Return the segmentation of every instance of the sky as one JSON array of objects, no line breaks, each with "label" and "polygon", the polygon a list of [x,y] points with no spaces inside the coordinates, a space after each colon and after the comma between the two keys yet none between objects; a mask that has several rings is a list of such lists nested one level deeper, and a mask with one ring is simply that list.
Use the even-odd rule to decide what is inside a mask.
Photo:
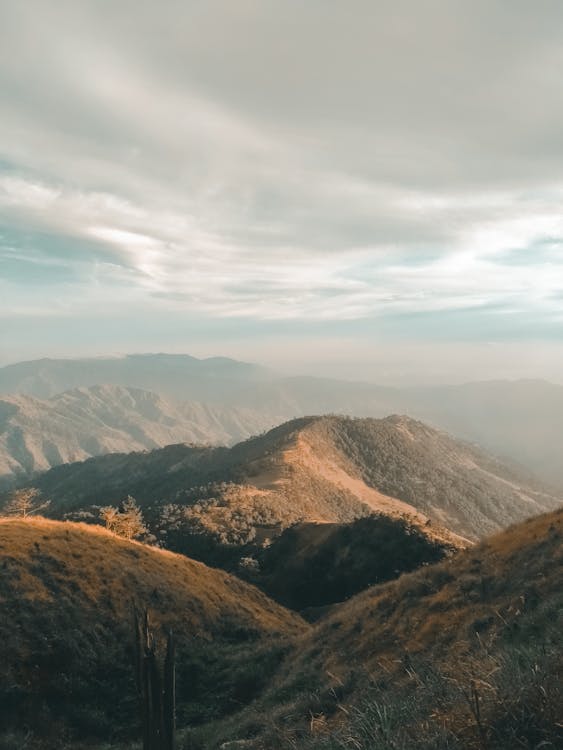
[{"label": "sky", "polygon": [[236,0],[0,0],[0,364],[48,356],[79,356],[156,351],[232,356],[293,371],[386,382],[450,382],[497,377],[542,377],[563,382],[563,4],[558,0]]}]

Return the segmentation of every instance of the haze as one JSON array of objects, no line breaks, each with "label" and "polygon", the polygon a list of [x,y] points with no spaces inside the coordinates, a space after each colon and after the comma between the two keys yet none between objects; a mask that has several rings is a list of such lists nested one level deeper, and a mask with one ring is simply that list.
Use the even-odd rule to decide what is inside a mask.
[{"label": "haze", "polygon": [[193,0],[189,2],[50,0],[0,1],[0,364],[46,356],[78,356],[147,351],[188,352],[198,356],[223,355],[264,363],[283,370],[386,382],[449,382],[493,378],[562,378],[563,216],[563,99],[561,95],[563,5],[556,0],[523,1],[299,2]]}]

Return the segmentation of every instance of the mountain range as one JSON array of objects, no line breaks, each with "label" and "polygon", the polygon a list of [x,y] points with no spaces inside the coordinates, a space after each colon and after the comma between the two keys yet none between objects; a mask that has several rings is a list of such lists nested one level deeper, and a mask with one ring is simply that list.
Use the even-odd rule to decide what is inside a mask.
[{"label": "mountain range", "polygon": [[6,485],[18,477],[25,477],[61,464],[68,463],[107,453],[147,450],[179,442],[219,445],[230,445],[271,426],[260,414],[245,408],[231,408],[194,402],[175,402],[153,393],[134,388],[110,385],[76,388],[45,400],[22,394],[0,396],[0,481]]},{"label": "mountain range", "polygon": [[[0,372],[0,381],[16,391],[0,397],[0,460],[5,477],[40,492],[43,517],[0,518],[0,748],[38,750],[122,750],[135,747],[148,713],[138,709],[140,679],[150,661],[151,686],[158,685],[175,642],[177,747],[199,750],[341,750],[349,746],[362,750],[501,750],[561,746],[563,569],[561,493],[531,477],[528,468],[540,458],[514,462],[522,445],[537,448],[546,434],[555,437],[558,396],[558,387],[540,383],[478,384],[449,388],[397,390],[320,379],[282,378],[267,370],[230,361],[152,356],[82,363],[30,363]],[[144,543],[127,540],[101,527],[104,506],[136,508],[145,520],[135,528]],[[513,460],[504,461],[483,449],[484,441],[467,442],[435,426],[439,420],[460,432],[485,431],[492,443],[505,441]],[[382,411],[384,418],[334,415],[282,417],[314,405],[325,413],[332,402],[351,414]],[[389,412],[399,402],[428,421]],[[145,638],[144,661],[134,657],[139,638]],[[136,382],[114,382],[136,370]]]},{"label": "mountain range", "polygon": [[[563,488],[563,465],[560,460],[559,446],[563,441],[563,386],[537,380],[476,382],[462,385],[399,388],[313,377],[288,377],[259,366],[219,357],[201,360],[185,355],[153,354],[83,360],[38,360],[0,368],[0,395],[26,395],[45,400],[71,390],[107,385],[153,392],[169,405],[164,410],[168,415],[176,409],[176,402],[196,402],[205,404],[218,417],[211,431],[205,416],[200,424],[197,415],[193,414],[193,424],[188,432],[177,431],[180,440],[192,440],[191,435],[208,434],[210,442],[230,442],[301,415],[334,413],[363,417],[380,417],[402,412],[477,445],[507,462],[513,462],[550,484]],[[41,458],[42,448],[38,447],[38,466],[45,468],[57,462],[57,450],[63,457],[74,455],[77,433],[57,438],[57,428],[53,427],[53,446]],[[16,456],[3,444],[1,462],[11,472],[20,472],[31,459],[20,460],[16,445],[27,440],[37,446],[37,438],[25,434],[27,428],[21,427],[15,439]],[[130,440],[124,450],[151,447],[150,442],[158,438],[158,431],[139,414],[132,422],[140,430],[148,433],[151,439],[136,441],[136,435],[125,432],[121,442]],[[86,427],[94,434],[100,429],[93,418]],[[112,440],[107,436],[101,440],[101,453]],[[233,415],[241,428],[233,428],[229,421]]]}]

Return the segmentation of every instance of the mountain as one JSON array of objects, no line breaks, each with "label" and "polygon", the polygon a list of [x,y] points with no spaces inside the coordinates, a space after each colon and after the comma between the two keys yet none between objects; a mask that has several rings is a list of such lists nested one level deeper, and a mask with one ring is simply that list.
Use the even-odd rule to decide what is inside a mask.
[{"label": "mountain", "polygon": [[394,416],[380,420],[337,417],[307,417],[288,422],[262,435],[227,448],[171,446],[148,453],[114,454],[55,468],[35,479],[33,484],[52,500],[51,514],[79,513],[86,518],[98,505],[118,504],[130,493],[140,502],[153,532],[170,548],[218,564],[213,552],[218,546],[235,552],[244,546],[259,546],[296,522],[346,523],[373,513],[407,519],[446,543],[462,544],[499,529],[512,522],[561,505],[561,498],[526,480],[497,461],[469,445],[407,417]]},{"label": "mountain", "polygon": [[68,390],[102,384],[139,388],[161,394],[165,399],[198,401],[229,409],[249,409],[260,416],[261,423],[267,426],[309,414],[337,413],[351,416],[380,418],[393,413],[404,413],[450,432],[457,437],[478,443],[483,449],[511,462],[516,462],[545,481],[563,489],[563,465],[560,460],[558,447],[563,441],[563,386],[536,380],[496,381],[426,387],[386,387],[363,382],[351,382],[319,377],[286,377],[260,366],[219,357],[201,360],[187,355],[148,354],[109,358],[65,360],[45,359],[11,365],[0,369],[0,394],[25,394],[44,399]]},{"label": "mountain", "polygon": [[[563,747],[563,635],[563,508],[510,528],[446,560],[405,575],[395,581],[370,588],[336,607],[299,641],[266,693],[238,717],[238,729],[217,722],[209,731],[207,748],[218,747],[225,738],[247,742],[239,746],[257,750],[272,747],[312,750],[395,748],[402,750],[466,750]],[[251,734],[248,730],[251,715],[254,719]],[[193,742],[197,742],[198,730],[193,731]],[[259,716],[269,716],[257,726]]]},{"label": "mountain", "polygon": [[155,392],[174,399],[206,401],[221,398],[243,385],[247,386],[271,377],[270,371],[263,367],[222,357],[201,359],[181,354],[139,354],[120,357],[81,359],[44,359],[13,364],[0,368],[0,394],[25,394],[44,399],[71,389],[103,384],[138,388]]},{"label": "mountain", "polygon": [[147,450],[173,443],[190,442],[205,444],[231,444],[258,432],[271,425],[249,409],[231,409],[192,402],[173,402],[150,392],[118,386],[103,385],[77,389],[60,394],[44,401],[30,396],[16,395],[0,397],[0,481],[8,482],[15,476],[46,470],[59,464],[83,460],[89,457],[112,452]]},{"label": "mountain", "polygon": [[273,667],[280,661],[289,640],[307,631],[307,623],[268,599],[256,589],[231,576],[169,552],[126,541],[98,527],[36,519],[0,521],[0,594],[3,615],[0,620],[0,743],[6,748],[40,747],[48,749],[94,747],[116,740],[139,737],[133,652],[133,604],[142,609],[147,606],[156,636],[161,640],[171,628],[177,641],[177,680],[178,725],[195,724],[238,711],[262,690]]},{"label": "mountain", "polygon": [[563,441],[563,386],[539,380],[520,380],[511,382],[495,381],[409,390],[404,392],[406,411],[424,421],[428,421],[465,439],[477,442],[485,449],[526,467],[539,477],[555,486],[563,487],[563,466],[560,459],[559,447]]},{"label": "mountain", "polygon": [[555,486],[563,488],[563,465],[560,459],[559,445],[563,442],[563,386],[539,380],[489,381],[448,386],[391,388],[360,382],[356,383],[320,378],[293,377],[261,382],[237,393],[237,404],[272,413],[283,415],[287,419],[312,413],[336,413],[359,417],[382,417],[395,413],[403,413],[477,444],[485,451],[493,453],[504,461],[518,464],[530,473]]}]

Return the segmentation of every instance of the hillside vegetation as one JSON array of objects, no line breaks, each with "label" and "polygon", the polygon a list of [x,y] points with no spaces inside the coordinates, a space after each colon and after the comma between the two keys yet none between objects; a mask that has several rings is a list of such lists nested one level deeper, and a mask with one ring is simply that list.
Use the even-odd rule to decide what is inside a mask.
[{"label": "hillside vegetation", "polygon": [[[424,567],[393,582],[370,588],[335,608],[299,643],[264,697],[222,725],[195,732],[210,749],[223,738],[249,738],[247,748],[294,748],[380,750],[514,750],[518,748],[560,748],[563,742],[563,509],[529,520],[433,566]],[[260,715],[272,717],[257,730]]]},{"label": "hillside vegetation", "polygon": [[110,455],[56,468],[37,478],[34,483],[52,502],[51,513],[58,517],[78,511],[95,521],[97,505],[117,504],[132,494],[142,506],[151,529],[165,546],[216,564],[222,561],[217,550],[230,550],[234,560],[241,550],[256,548],[296,522],[347,523],[375,512],[397,518],[405,517],[445,543],[464,544],[464,538],[477,539],[516,520],[557,507],[562,500],[469,445],[406,417],[390,417],[382,420],[335,417],[310,417],[292,421],[226,450],[178,445],[144,454]]},{"label": "hillside vegetation", "polygon": [[291,640],[309,627],[298,617],[272,602],[256,589],[222,572],[166,551],[123,540],[98,527],[36,519],[32,520],[4,520],[0,522],[0,599],[2,610],[0,625],[0,748],[46,748],[81,747],[78,741],[102,742],[139,736],[133,662],[133,604],[148,609],[157,632],[174,631],[178,644],[178,726],[193,725],[228,715],[257,696],[281,660]]},{"label": "hillside vegetation", "polygon": [[306,610],[309,617],[317,617],[326,611],[326,606],[347,599],[370,586],[396,578],[401,574],[438,561],[457,551],[458,547],[432,538],[426,530],[401,518],[394,518],[383,515],[372,515],[347,524],[317,523],[303,523],[295,525],[286,530],[268,546],[259,550],[255,557],[244,558],[239,566],[239,574],[256,585],[277,601],[294,610]]}]

